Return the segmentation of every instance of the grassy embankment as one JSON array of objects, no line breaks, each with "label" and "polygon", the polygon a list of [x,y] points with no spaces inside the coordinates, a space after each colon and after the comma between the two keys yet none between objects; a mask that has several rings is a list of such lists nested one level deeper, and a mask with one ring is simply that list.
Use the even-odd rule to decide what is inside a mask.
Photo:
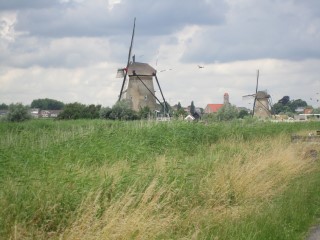
[{"label": "grassy embankment", "polygon": [[90,121],[39,121],[20,123],[0,123],[0,239],[190,239],[303,239],[309,227],[314,224],[320,213],[320,158],[308,157],[305,153],[312,148],[320,152],[319,144],[294,144],[289,141],[291,133],[307,132],[320,128],[319,123],[232,123],[205,125],[176,122],[164,123]]}]

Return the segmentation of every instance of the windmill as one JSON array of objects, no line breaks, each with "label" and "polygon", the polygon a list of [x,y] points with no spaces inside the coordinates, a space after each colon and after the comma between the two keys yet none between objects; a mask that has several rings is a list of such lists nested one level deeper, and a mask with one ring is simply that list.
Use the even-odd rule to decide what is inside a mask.
[{"label": "windmill", "polygon": [[271,117],[272,114],[271,109],[272,104],[271,100],[271,96],[268,94],[266,90],[264,91],[258,91],[259,75],[259,70],[257,70],[256,89],[254,94],[251,94],[243,96],[243,99],[252,98],[254,99],[252,112],[252,116],[256,116],[260,118],[266,118]]},{"label": "windmill", "polygon": [[[158,80],[155,69],[147,63],[136,62],[134,54],[131,61],[131,59],[135,30],[135,23],[136,19],[135,17],[133,28],[130,46],[128,55],[127,64],[125,68],[118,69],[117,74],[117,78],[123,78],[123,80],[119,96],[118,101],[125,100],[129,102],[131,106],[132,110],[138,111],[144,107],[148,107],[152,110],[156,110],[157,106],[157,101],[162,107],[166,116],[168,112],[168,107]],[[163,103],[156,97],[154,88],[153,79],[155,79],[163,100]],[[129,76],[129,78],[126,77]]]}]

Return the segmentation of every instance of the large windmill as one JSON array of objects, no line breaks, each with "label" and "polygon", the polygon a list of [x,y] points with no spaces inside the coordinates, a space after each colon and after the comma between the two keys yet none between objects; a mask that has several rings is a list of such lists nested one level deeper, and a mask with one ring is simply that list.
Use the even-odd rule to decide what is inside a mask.
[{"label": "large windmill", "polygon": [[271,111],[272,107],[271,96],[267,93],[266,89],[265,91],[258,91],[259,75],[259,70],[257,70],[256,89],[255,93],[243,96],[243,99],[252,98],[254,99],[252,112],[252,116],[255,116],[261,118],[266,118],[271,117],[272,113]]},{"label": "large windmill", "polygon": [[[156,70],[148,64],[135,61],[135,56],[131,57],[134,38],[135,30],[135,23],[136,19],[134,19],[134,23],[133,28],[130,46],[128,55],[127,64],[125,68],[118,69],[117,76],[119,78],[123,78],[123,80],[119,96],[118,101],[125,100],[129,102],[133,110],[138,111],[142,108],[148,107],[152,110],[157,110],[157,102],[162,106],[165,114],[165,116],[168,112],[168,108],[156,74]],[[156,97],[154,88],[153,79],[155,79],[163,100],[162,102]],[[127,75],[129,77],[127,80]]]}]

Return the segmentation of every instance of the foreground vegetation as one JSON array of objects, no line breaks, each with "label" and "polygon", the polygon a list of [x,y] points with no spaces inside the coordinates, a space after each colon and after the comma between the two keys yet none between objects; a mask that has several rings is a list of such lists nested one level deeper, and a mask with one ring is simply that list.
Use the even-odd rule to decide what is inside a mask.
[{"label": "foreground vegetation", "polygon": [[320,214],[320,193],[318,189],[320,182],[320,165],[319,156],[307,153],[314,151],[320,152],[320,147],[316,144],[295,144],[290,142],[290,134],[295,133],[308,133],[320,128],[319,122],[278,124],[254,122],[232,122],[206,125],[180,122],[157,123],[153,122],[124,122],[95,120],[61,121],[34,120],[21,123],[0,122],[0,236],[4,239],[304,239],[310,227],[315,224]]}]

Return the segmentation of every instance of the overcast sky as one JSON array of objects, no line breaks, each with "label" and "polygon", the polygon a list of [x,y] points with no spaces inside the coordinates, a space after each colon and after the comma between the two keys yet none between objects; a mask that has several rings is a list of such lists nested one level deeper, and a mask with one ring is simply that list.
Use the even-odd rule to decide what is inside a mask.
[{"label": "overcast sky", "polygon": [[259,89],[268,91],[274,103],[287,94],[292,99],[302,99],[317,108],[320,104],[320,67],[320,0],[157,0],[0,0],[0,103],[16,103],[31,104],[32,100],[40,98],[51,98],[65,103],[78,102],[86,104],[98,104],[111,107],[117,100],[123,79],[116,78],[116,69],[125,67],[130,43],[134,17],[136,17],[136,29],[133,50],[137,61],[148,63],[158,70],[158,77],[161,87],[168,102],[173,105],[180,101],[183,106],[190,105],[192,100],[197,107],[204,107],[209,103],[223,103],[224,92],[230,93],[230,103],[250,108],[252,101],[242,99],[243,95],[254,93],[257,70],[260,70]]}]

